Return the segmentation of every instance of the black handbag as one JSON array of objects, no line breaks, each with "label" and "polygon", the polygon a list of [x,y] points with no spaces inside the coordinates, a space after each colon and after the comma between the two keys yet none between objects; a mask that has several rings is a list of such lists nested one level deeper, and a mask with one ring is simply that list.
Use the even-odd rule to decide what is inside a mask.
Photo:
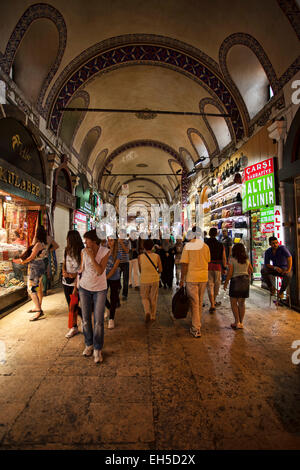
[{"label": "black handbag", "polygon": [[181,287],[174,295],[172,299],[172,312],[175,319],[181,319],[186,318],[188,311],[189,311],[190,303],[189,297],[187,296],[186,289],[185,287]]}]

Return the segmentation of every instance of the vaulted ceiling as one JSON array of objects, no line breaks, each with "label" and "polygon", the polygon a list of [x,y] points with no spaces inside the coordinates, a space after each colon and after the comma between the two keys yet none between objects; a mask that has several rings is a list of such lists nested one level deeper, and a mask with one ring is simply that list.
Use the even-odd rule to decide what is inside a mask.
[{"label": "vaulted ceiling", "polygon": [[[270,99],[269,85],[276,97],[299,66],[299,10],[296,2],[284,0],[254,0],[247,2],[232,0],[230,6],[223,0],[156,0],[140,2],[140,0],[73,0],[69,2],[58,0],[39,4],[21,0],[0,3],[0,64],[45,119],[49,128],[63,140],[77,157],[106,197],[119,195],[122,183],[129,184],[130,205],[136,201],[147,206],[152,201],[172,201],[180,181],[179,170],[190,171],[201,156],[204,167],[215,161],[223,150],[235,147],[239,140],[251,133],[253,121]],[[222,117],[203,115],[145,114],[105,112],[63,111],[65,107],[146,110],[164,110],[182,112],[225,114],[230,117]]]}]

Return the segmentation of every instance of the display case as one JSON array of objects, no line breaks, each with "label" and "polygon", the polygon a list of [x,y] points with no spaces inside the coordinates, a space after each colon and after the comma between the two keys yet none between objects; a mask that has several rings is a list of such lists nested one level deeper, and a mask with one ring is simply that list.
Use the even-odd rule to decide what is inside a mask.
[{"label": "display case", "polygon": [[207,202],[204,207],[204,229],[208,234],[210,227],[216,227],[220,232],[220,236],[223,228],[227,228],[229,237],[232,238],[233,243],[243,242],[248,253],[250,249],[249,224],[249,219],[248,215],[242,213],[242,184],[233,184],[227,187],[222,187],[219,191],[215,190],[213,194],[209,197]]},{"label": "display case", "polygon": [[13,262],[14,259],[19,258],[22,253],[26,250],[27,240],[27,210],[26,206],[20,204],[19,201],[15,200],[10,196],[0,194],[0,216],[1,220],[0,233],[0,314],[21,301],[27,299],[27,265],[22,266]]}]

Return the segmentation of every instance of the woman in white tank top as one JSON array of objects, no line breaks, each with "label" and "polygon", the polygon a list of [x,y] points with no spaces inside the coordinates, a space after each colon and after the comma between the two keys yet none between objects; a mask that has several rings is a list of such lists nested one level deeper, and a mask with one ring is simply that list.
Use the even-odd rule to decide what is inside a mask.
[{"label": "woman in white tank top", "polygon": [[[101,352],[104,342],[104,313],[107,291],[106,270],[106,266],[110,253],[109,249],[101,245],[95,230],[91,230],[84,234],[84,239],[87,247],[82,251],[81,266],[78,285],[79,285],[79,293],[82,312],[83,331],[85,339],[85,348],[83,352],[83,356],[91,356],[94,350],[94,359],[95,363],[99,363],[103,361]],[[94,311],[94,330],[92,323],[92,311]]]},{"label": "woman in white tank top", "polygon": [[243,321],[245,314],[245,299],[249,297],[250,278],[249,277],[253,270],[251,263],[250,263],[244,246],[241,242],[233,246],[231,259],[227,276],[224,285],[224,289],[225,291],[230,280],[229,293],[232,311],[235,319],[235,322],[230,325],[234,329],[243,329]]}]

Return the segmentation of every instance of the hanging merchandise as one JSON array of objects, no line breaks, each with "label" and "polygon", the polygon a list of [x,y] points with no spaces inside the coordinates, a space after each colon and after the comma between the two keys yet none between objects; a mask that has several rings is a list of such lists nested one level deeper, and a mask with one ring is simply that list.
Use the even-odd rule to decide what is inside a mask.
[{"label": "hanging merchandise", "polygon": [[[216,227],[219,231],[219,238],[222,238],[222,229],[227,229],[229,237],[231,237],[234,243],[243,242],[246,246],[248,252],[250,248],[250,242],[248,216],[242,213],[242,193],[241,174],[236,175],[233,163],[227,164],[225,169],[222,172],[211,192],[206,206],[204,210],[204,229],[208,234],[210,227]],[[233,182],[238,180],[238,183]]]}]

